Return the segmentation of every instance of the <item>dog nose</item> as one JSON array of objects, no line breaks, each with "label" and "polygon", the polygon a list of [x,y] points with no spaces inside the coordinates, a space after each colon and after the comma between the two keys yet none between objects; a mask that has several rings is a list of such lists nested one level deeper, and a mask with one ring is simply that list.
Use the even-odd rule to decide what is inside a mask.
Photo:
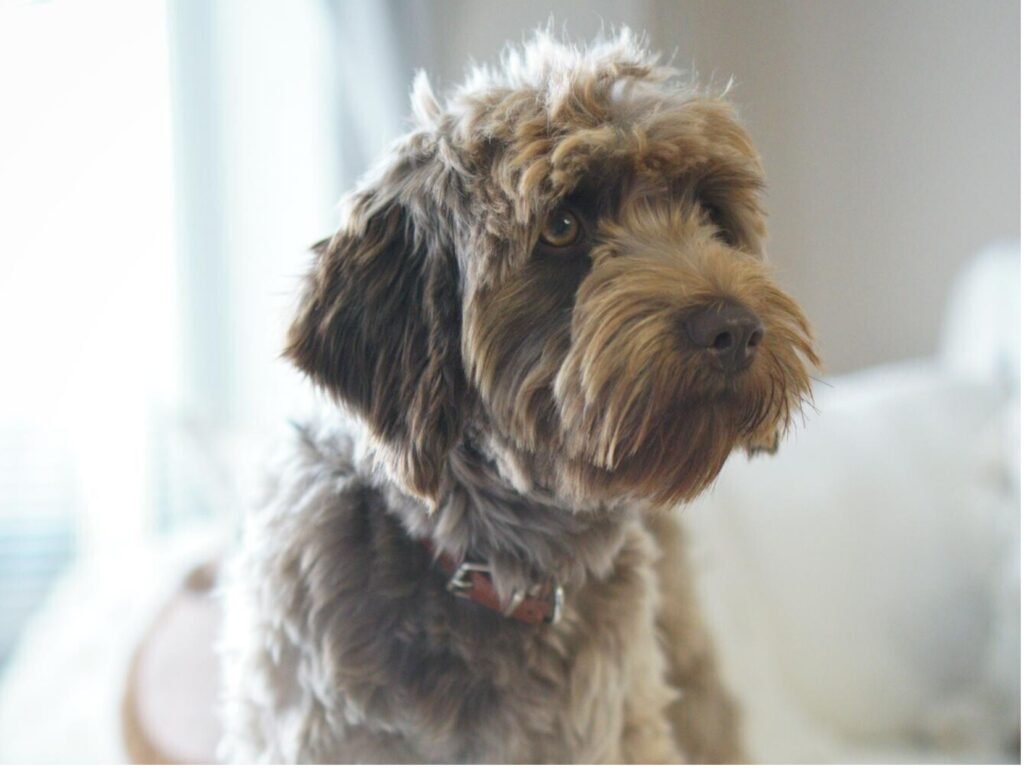
[{"label": "dog nose", "polygon": [[686,334],[695,345],[712,353],[713,360],[727,373],[737,373],[750,365],[763,338],[764,331],[762,322],[753,312],[735,302],[724,301],[702,309],[689,316],[685,322]]}]

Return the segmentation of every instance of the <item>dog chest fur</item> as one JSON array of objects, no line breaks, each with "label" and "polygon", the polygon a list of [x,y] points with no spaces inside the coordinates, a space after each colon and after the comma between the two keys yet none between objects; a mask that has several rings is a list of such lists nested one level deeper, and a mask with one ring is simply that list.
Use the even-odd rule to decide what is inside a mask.
[{"label": "dog chest fur", "polygon": [[655,624],[654,543],[636,516],[622,520],[609,570],[568,595],[561,622],[537,627],[516,623],[451,595],[426,550],[405,531],[395,500],[418,504],[356,467],[347,441],[319,444],[304,437],[248,526],[246,545],[235,566],[225,650],[236,661],[227,667],[244,673],[229,680],[228,702],[239,708],[227,719],[234,729],[225,743],[233,758],[282,762],[424,762],[574,762],[667,761],[678,757],[667,718],[667,707],[676,695],[666,684]]}]

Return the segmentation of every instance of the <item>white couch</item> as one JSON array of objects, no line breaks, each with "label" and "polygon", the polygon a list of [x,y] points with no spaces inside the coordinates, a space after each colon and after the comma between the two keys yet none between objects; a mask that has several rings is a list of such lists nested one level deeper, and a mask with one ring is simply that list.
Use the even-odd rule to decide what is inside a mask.
[{"label": "white couch", "polygon": [[816,408],[770,461],[733,456],[712,491],[689,509],[704,596],[730,683],[744,699],[753,757],[767,762],[1018,761],[1020,718],[1020,583],[1019,244],[995,247],[980,256],[960,278],[952,295],[940,354],[930,359],[896,364],[833,379],[815,389]]}]

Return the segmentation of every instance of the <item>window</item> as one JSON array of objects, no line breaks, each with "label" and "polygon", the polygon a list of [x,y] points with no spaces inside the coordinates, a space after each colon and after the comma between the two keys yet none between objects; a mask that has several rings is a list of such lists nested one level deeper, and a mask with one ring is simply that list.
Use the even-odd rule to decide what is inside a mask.
[{"label": "window", "polygon": [[71,555],[113,558],[153,524],[154,439],[161,409],[173,408],[177,395],[178,326],[171,195],[171,134],[165,10],[163,3],[118,0],[83,3],[69,1],[10,5],[0,8],[0,210],[0,347],[3,359],[0,381],[0,659],[9,651],[17,629]]}]

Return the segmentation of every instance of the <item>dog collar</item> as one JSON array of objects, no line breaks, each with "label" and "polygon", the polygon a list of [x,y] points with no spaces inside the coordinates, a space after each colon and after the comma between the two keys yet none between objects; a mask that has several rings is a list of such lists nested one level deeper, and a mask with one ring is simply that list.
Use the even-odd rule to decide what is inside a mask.
[{"label": "dog collar", "polygon": [[507,606],[503,606],[494,585],[488,565],[467,560],[458,563],[444,551],[438,549],[431,539],[421,539],[423,546],[431,555],[435,564],[448,577],[447,590],[457,597],[467,599],[493,611],[527,624],[533,625],[557,623],[561,616],[564,596],[562,587],[553,579],[533,584],[524,590],[516,590]]}]

